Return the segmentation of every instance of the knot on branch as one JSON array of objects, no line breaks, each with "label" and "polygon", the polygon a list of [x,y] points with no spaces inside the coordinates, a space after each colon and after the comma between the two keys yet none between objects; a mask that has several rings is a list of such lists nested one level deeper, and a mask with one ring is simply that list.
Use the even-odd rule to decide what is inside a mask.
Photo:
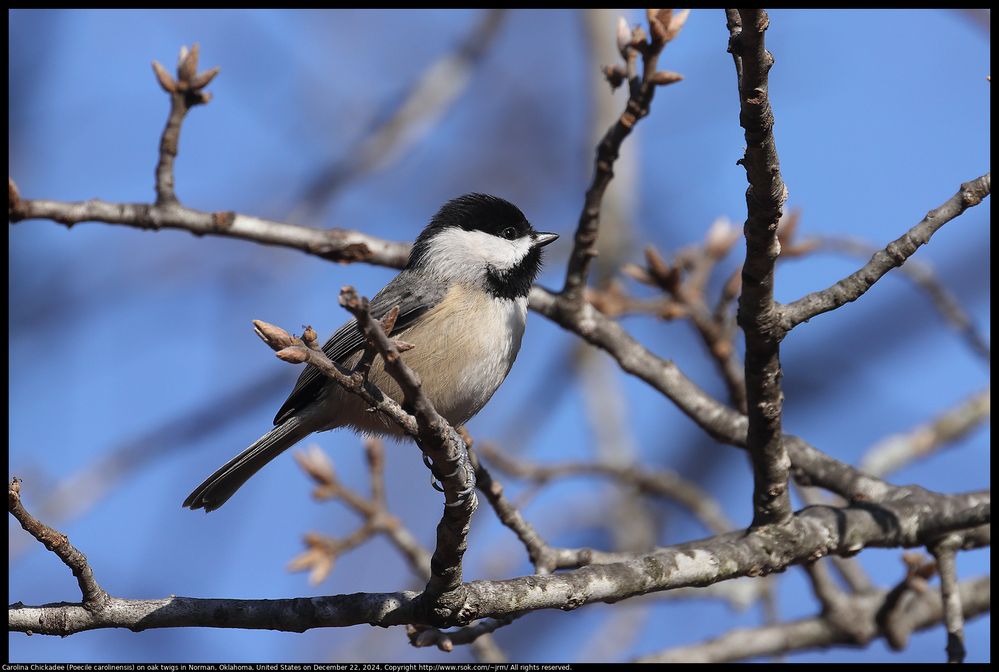
[{"label": "knot on branch", "polygon": [[426,591],[420,597],[420,607],[418,612],[425,622],[436,627],[448,627],[467,624],[471,619],[469,615],[471,610],[468,604],[468,588],[463,584],[459,584],[455,589],[435,595]]}]

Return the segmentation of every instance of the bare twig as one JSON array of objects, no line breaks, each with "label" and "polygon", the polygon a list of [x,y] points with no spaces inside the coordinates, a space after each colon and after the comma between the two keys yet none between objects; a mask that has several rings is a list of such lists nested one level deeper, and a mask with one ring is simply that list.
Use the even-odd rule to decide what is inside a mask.
[{"label": "bare twig", "polygon": [[473,625],[461,627],[455,630],[445,631],[433,627],[412,625],[406,626],[411,645],[418,648],[434,646],[443,651],[448,652],[452,651],[454,645],[460,645],[472,643],[504,626],[510,624],[522,614],[515,613],[498,618],[492,618],[484,619]]},{"label": "bare twig", "polygon": [[180,132],[183,121],[192,107],[210,102],[211,94],[203,90],[221,70],[217,67],[201,73],[197,73],[200,48],[196,42],[189,51],[186,46],[181,47],[177,68],[177,76],[175,80],[156,60],[152,64],[155,74],[161,86],[170,96],[171,108],[165,128],[161,137],[159,158],[156,170],[156,204],[160,206],[175,205],[179,202],[174,189],[174,162],[178,153]]},{"label": "bare twig", "polygon": [[[689,318],[704,343],[726,386],[731,402],[740,413],[746,413],[747,407],[745,378],[743,366],[736,353],[722,313],[713,314],[704,301],[703,288],[717,259],[726,253],[732,242],[717,222],[712,227],[703,247],[685,249],[678,252],[672,264],[667,263],[652,245],[645,248],[646,268],[642,269],[632,266],[624,267],[627,273],[642,282],[656,286],[672,296],[681,315]],[[692,270],[688,276],[682,273],[688,266]]]},{"label": "bare twig", "polygon": [[[580,215],[573,248],[568,264],[562,295],[570,305],[580,305],[584,299],[583,292],[590,263],[595,253],[603,194],[613,177],[613,166],[623,142],[639,120],[648,115],[656,86],[667,83],[656,80],[658,58],[663,48],[681,28],[686,19],[686,13],[673,14],[670,10],[659,10],[659,14],[650,13],[650,38],[647,42],[645,34],[638,26],[632,31],[630,40],[624,41],[619,34],[619,46],[629,66],[626,74],[614,69],[620,83],[627,76],[630,95],[625,110],[614,124],[610,127],[597,147],[593,180],[586,193],[584,206]],[[643,64],[642,75],[638,76],[635,61],[640,52]]]},{"label": "bare twig", "polygon": [[377,114],[370,128],[345,154],[345,158],[318,169],[305,189],[299,205],[289,219],[293,221],[305,221],[349,182],[380,169],[400,157],[443,118],[452,105],[467,89],[475,69],[488,53],[506,16],[507,9],[482,9],[481,16],[456,48],[428,66],[399,98]]},{"label": "bare twig", "polygon": [[735,524],[728,520],[720,506],[710,495],[694,484],[684,479],[674,472],[665,470],[651,470],[639,467],[586,462],[543,465],[533,464],[510,456],[490,445],[483,445],[479,449],[485,457],[503,472],[541,484],[563,477],[594,475],[607,477],[634,488],[643,493],[661,497],[681,504],[700,520],[707,529],[715,533],[723,533],[736,528]]},{"label": "bare twig", "polygon": [[[368,458],[371,487],[371,497],[366,498],[349,488],[338,479],[328,456],[317,446],[311,446],[306,453],[296,453],[295,458],[303,469],[317,485],[312,494],[316,499],[338,499],[364,519],[363,529],[367,527],[371,534],[383,534],[399,551],[407,561],[414,573],[424,580],[428,580],[430,576],[430,555],[396,516],[389,511],[384,491],[384,449],[381,441],[372,438],[365,441],[365,451]],[[316,547],[328,557],[330,549],[335,550],[330,560],[349,548],[308,543],[314,537],[306,534],[306,544],[311,550]],[[326,561],[314,552],[310,557]],[[305,565],[296,569],[306,569]]]},{"label": "bare twig", "polygon": [[924,457],[961,438],[990,418],[990,390],[986,389],[926,423],[908,432],[887,437],[869,449],[861,460],[858,468],[862,471],[878,477],[886,476],[907,464]]},{"label": "bare twig", "polygon": [[[944,319],[963,336],[969,347],[987,363],[990,363],[990,346],[987,338],[976,327],[970,316],[962,307],[955,296],[948,290],[929,264],[911,257],[897,270],[928,295],[934,306]],[[862,241],[843,237],[818,236],[807,239],[805,243],[811,246],[814,251],[838,253],[857,257],[870,258],[879,251],[871,244]]]},{"label": "bare twig", "polygon": [[370,315],[367,300],[357,296],[353,288],[345,287],[341,292],[341,304],[354,315],[362,332],[384,360],[385,370],[398,384],[404,395],[404,406],[412,409],[418,423],[416,441],[426,456],[432,460],[431,468],[443,487],[445,494],[444,513],[437,529],[437,542],[431,562],[431,575],[425,593],[434,609],[441,611],[459,609],[462,605],[462,558],[467,547],[467,538],[471,517],[476,508],[474,470],[469,463],[465,443],[443,417],[439,415],[423,391],[418,376],[402,362],[397,345],[385,333],[378,321]]},{"label": "bare twig", "polygon": [[357,296],[353,288],[345,287],[341,292],[341,304],[356,317],[358,326],[385,361],[385,369],[403,390],[405,407],[413,409],[415,415],[410,415],[396,402],[376,388],[361,373],[348,374],[327,358],[323,352],[288,334],[278,327],[258,321],[253,322],[257,333],[285,361],[311,364],[349,391],[361,397],[374,409],[384,414],[414,439],[427,458],[432,461],[431,468],[445,491],[444,513],[438,526],[437,543],[431,562],[431,576],[422,598],[426,608],[435,612],[438,619],[445,619],[462,606],[464,599],[461,577],[461,560],[466,548],[470,518],[476,507],[473,470],[469,466],[464,442],[437,412],[422,390],[418,376],[402,362],[397,344],[386,336],[381,324],[370,315],[367,300]]},{"label": "bare twig", "polygon": [[779,357],[780,334],[777,328],[779,316],[774,298],[774,267],[780,251],[777,230],[787,192],[781,176],[773,131],[774,117],[768,96],[768,73],[775,60],[765,47],[764,33],[769,26],[769,18],[764,10],[739,9],[742,30],[732,30],[728,47],[736,60],[741,109],[740,122],[744,128],[747,147],[741,163],[745,167],[750,186],[746,194],[748,215],[745,226],[746,256],[742,271],[742,291],[739,301],[739,323],[745,332],[746,344],[745,372],[748,414],[747,448],[752,460],[754,475],[754,525],[785,521],[792,513],[788,486],[790,462],[782,440],[781,421],[783,398],[780,382],[782,375]]},{"label": "bare twig", "polygon": [[946,653],[948,663],[963,663],[966,655],[964,643],[964,610],[960,586],[957,579],[956,562],[956,549],[960,547],[960,536],[950,535],[929,548],[936,558],[938,572],[941,583],[941,593],[947,633]]},{"label": "bare twig", "polygon": [[96,199],[78,202],[19,199],[9,201],[9,220],[13,223],[33,219],[47,219],[69,226],[90,221],[122,225],[145,230],[175,229],[188,231],[196,236],[209,235],[247,240],[263,244],[297,249],[322,258],[342,263],[361,261],[398,268],[404,266],[408,258],[410,244],[382,240],[359,232],[340,229],[317,229],[278,222],[232,212],[205,212],[175,204],[113,203]]},{"label": "bare twig", "polygon": [[20,495],[21,487],[21,480],[15,477],[10,482],[8,493],[8,506],[9,512],[27,532],[54,554],[70,569],[77,580],[83,598],[82,607],[87,610],[96,611],[106,608],[111,598],[98,583],[84,554],[71,545],[67,536],[46,525],[31,515],[23,506]]},{"label": "bare twig", "polygon": [[941,205],[928,213],[921,221],[900,237],[875,254],[862,268],[826,289],[811,293],[779,308],[780,328],[785,332],[818,315],[835,309],[857,299],[865,293],[882,277],[891,270],[901,265],[923,245],[929,242],[934,233],[944,225],[980,203],[991,194],[990,172],[961,185],[957,193]]},{"label": "bare twig", "polygon": [[[650,663],[691,662],[727,662],[806,650],[826,648],[839,644],[856,646],[868,644],[882,636],[875,617],[886,595],[885,590],[872,593],[852,596],[844,606],[856,626],[852,632],[842,630],[839,625],[824,616],[820,616],[763,627],[733,630],[720,637],[700,644],[674,648],[640,658],[637,662]],[[943,617],[943,608],[939,594],[928,592],[917,597],[909,606],[905,626],[908,633],[929,628],[940,623]],[[990,609],[990,576],[960,584],[960,594],[963,600],[965,617],[969,618],[987,613]]]}]

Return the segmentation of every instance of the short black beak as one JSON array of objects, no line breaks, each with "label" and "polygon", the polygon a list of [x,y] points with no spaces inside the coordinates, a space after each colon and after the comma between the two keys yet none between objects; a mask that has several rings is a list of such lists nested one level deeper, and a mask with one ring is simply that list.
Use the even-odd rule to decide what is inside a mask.
[{"label": "short black beak", "polygon": [[533,233],[533,247],[542,247],[551,243],[558,239],[559,235],[554,233],[540,232]]}]

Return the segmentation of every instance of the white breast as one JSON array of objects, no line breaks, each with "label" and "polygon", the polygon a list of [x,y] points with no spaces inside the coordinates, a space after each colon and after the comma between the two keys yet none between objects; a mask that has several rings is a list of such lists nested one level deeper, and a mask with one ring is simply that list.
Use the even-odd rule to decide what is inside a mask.
[{"label": "white breast", "polygon": [[[403,361],[419,374],[425,391],[440,414],[456,427],[464,424],[482,409],[506,377],[519,351],[526,323],[527,298],[496,299],[486,292],[455,285],[441,303],[420,319],[418,325],[402,333],[399,338],[416,346],[402,355]],[[345,423],[367,432],[396,432],[394,426],[388,426],[378,413],[354,413],[351,408]],[[369,379],[386,393],[401,403],[403,395],[393,379],[384,372],[382,360],[378,358],[371,368]],[[338,394],[342,412],[356,404]]]}]

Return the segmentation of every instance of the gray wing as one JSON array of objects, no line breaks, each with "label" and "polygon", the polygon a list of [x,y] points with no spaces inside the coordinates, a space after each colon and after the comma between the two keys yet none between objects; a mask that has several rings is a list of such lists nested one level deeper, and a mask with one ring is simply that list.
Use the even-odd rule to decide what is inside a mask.
[{"label": "gray wing", "polygon": [[[445,292],[439,283],[435,289],[414,286],[410,272],[404,270],[385,286],[370,302],[370,314],[378,320],[398,304],[400,311],[392,335],[398,335],[413,325],[416,320],[440,301]],[[293,390],[275,416],[274,425],[280,424],[315,400],[327,382],[334,384],[314,366],[309,365],[301,374]],[[323,347],[323,352],[334,362],[342,364],[365,347],[366,343],[353,318],[335,331]]]}]

